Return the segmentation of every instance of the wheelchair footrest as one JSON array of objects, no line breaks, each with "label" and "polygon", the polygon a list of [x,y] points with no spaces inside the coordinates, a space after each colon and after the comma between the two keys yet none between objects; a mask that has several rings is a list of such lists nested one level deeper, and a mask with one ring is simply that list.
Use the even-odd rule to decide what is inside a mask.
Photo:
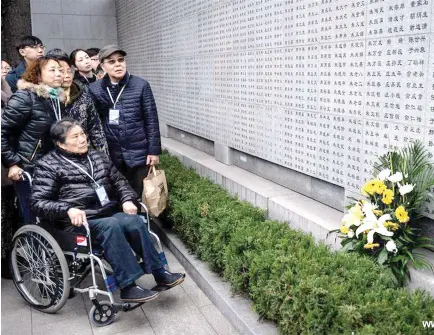
[{"label": "wheelchair footrest", "polygon": [[126,302],[122,303],[114,303],[113,306],[117,311],[121,311],[126,312],[131,311],[139,307],[145,303],[141,302],[143,303],[133,303]]}]

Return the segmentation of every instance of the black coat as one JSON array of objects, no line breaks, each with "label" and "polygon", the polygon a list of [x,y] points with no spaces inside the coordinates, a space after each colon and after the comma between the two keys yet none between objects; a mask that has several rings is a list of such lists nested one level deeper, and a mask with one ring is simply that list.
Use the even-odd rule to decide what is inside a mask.
[{"label": "black coat", "polygon": [[[109,125],[109,110],[113,106],[106,88],[111,84],[107,74],[104,78],[89,85],[90,91],[95,103],[95,106],[100,115],[103,122],[109,148],[110,155],[115,165],[119,167],[124,163],[130,167],[144,166],[146,163],[146,155],[161,155],[161,141],[157,111],[151,88],[147,81],[139,77],[128,74],[119,82],[119,87],[126,86],[116,106],[119,111],[119,125]],[[116,101],[116,95],[112,98]]]},{"label": "black coat", "polygon": [[[10,99],[2,115],[1,124],[1,141],[2,163],[5,167],[10,167],[17,164],[26,170],[32,172],[35,161],[54,148],[54,146],[50,138],[49,133],[51,125],[57,120],[47,91],[51,88],[42,84],[36,85],[20,80],[18,84],[19,89]],[[60,107],[64,108],[63,103]]]},{"label": "black coat", "polygon": [[[30,204],[34,214],[44,221],[48,221],[69,227],[71,223],[67,213],[70,208],[77,208],[85,211],[88,219],[110,216],[118,210],[119,205],[127,201],[137,201],[137,195],[130,186],[127,180],[116,168],[104,152],[90,150],[88,154],[77,155],[68,153],[58,148],[38,161],[35,167]],[[100,186],[104,186],[110,201],[108,205],[101,207],[91,179],[80,170],[65,160],[62,155],[85,169],[90,174],[90,168],[87,156],[89,156],[93,166],[94,174],[93,178]]]},{"label": "black coat", "polygon": [[80,122],[87,134],[90,142],[95,149],[108,153],[108,147],[105,135],[100,118],[96,110],[92,99],[89,93],[84,91],[82,87],[74,82],[70,89],[70,98],[65,107],[65,114],[74,119]]},{"label": "black coat", "polygon": [[7,74],[5,78],[14,94],[17,90],[17,83],[19,79],[21,79],[22,76],[26,69],[26,65],[25,61],[20,61],[20,63],[13,69]]}]

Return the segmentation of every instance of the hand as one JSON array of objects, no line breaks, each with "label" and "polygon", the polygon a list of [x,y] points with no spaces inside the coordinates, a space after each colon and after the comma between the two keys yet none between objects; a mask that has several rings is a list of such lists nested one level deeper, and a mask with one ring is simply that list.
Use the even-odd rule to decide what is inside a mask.
[{"label": "hand", "polygon": [[155,166],[159,164],[159,156],[157,155],[148,155],[147,158],[146,165]]},{"label": "hand", "polygon": [[123,210],[126,214],[133,215],[137,214],[137,208],[132,201],[128,201],[124,202],[122,206],[123,206]]},{"label": "hand", "polygon": [[10,167],[8,173],[8,178],[15,181],[19,181],[21,178],[23,172],[22,167],[21,169],[18,165],[14,165]]},{"label": "hand", "polygon": [[80,226],[83,224],[87,224],[87,221],[86,214],[84,211],[77,208],[70,208],[67,213],[71,221],[72,225],[79,227]]}]

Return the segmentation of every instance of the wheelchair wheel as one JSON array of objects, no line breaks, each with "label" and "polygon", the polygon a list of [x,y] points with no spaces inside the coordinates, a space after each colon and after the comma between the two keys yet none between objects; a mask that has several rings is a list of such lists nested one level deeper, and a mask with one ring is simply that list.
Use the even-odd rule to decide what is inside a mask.
[{"label": "wheelchair wheel", "polygon": [[95,307],[97,306],[92,306],[91,310],[89,312],[89,317],[92,323],[93,324],[98,327],[102,327],[108,325],[113,322],[116,315],[116,312],[112,305],[109,301],[100,301],[99,303],[101,307],[102,311],[102,313]]},{"label": "wheelchair wheel", "polygon": [[61,309],[66,302],[70,293],[69,272],[68,265],[64,255],[58,244],[52,236],[44,229],[36,225],[25,225],[18,230],[14,236],[12,250],[10,258],[13,281],[17,289],[21,295],[32,307],[46,313],[54,313]]}]

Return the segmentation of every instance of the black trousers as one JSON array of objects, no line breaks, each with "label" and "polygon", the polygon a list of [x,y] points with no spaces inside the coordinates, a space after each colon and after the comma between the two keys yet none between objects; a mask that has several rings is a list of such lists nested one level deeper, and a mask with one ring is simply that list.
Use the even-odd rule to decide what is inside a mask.
[{"label": "black trousers", "polygon": [[129,167],[124,163],[117,169],[127,178],[127,179],[132,188],[134,189],[140,198],[142,197],[143,189],[143,179],[147,176],[149,168],[147,165],[134,167],[133,168]]}]

